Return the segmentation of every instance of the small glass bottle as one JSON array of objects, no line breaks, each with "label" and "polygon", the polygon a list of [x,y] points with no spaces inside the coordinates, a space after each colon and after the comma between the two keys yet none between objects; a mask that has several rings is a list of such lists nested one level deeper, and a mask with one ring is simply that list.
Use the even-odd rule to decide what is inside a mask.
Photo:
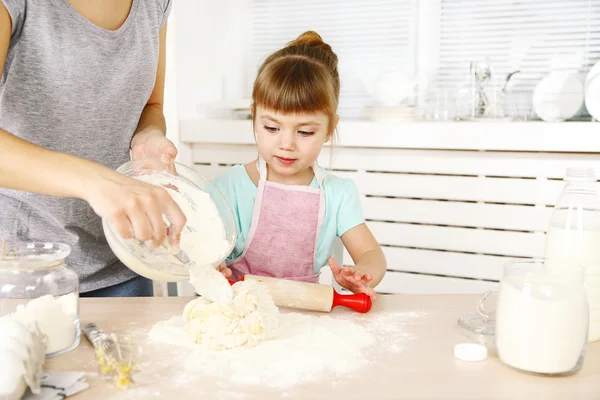
[{"label": "small glass bottle", "polygon": [[80,341],[79,303],[78,280],[77,274],[66,266],[64,261],[72,249],[66,244],[37,242],[25,243],[13,243],[2,240],[2,246],[0,254],[0,318],[14,318],[26,325],[36,323],[41,331],[47,336],[46,347],[46,356],[50,357],[65,353],[77,347]]},{"label": "small glass bottle", "polygon": [[600,340],[600,198],[596,190],[597,184],[593,169],[583,168],[569,168],[566,173],[564,189],[558,199],[552,216],[546,239],[545,257],[549,267],[556,263],[568,262],[582,265],[585,269],[585,284],[590,310],[590,321],[588,338],[590,342]]}]

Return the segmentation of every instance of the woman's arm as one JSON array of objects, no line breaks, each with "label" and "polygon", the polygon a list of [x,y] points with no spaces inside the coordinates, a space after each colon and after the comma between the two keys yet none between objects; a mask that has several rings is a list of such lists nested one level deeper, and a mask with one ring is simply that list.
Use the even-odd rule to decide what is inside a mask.
[{"label": "woman's arm", "polygon": [[[161,242],[167,233],[162,219],[162,214],[166,214],[173,225],[172,243],[174,242],[185,223],[185,217],[177,205],[163,188],[147,184],[124,176],[100,164],[70,155],[42,148],[19,138],[0,128],[0,187],[38,193],[60,197],[74,197],[86,200],[99,215],[108,219],[124,238],[132,237],[132,233],[141,240],[153,239]],[[11,20],[5,6],[0,2],[0,76],[2,76],[9,45],[11,32]]]},{"label": "woman's arm", "polygon": [[163,111],[166,62],[166,43],[167,25],[166,23],[160,31],[159,40],[159,55],[155,85],[152,93],[142,113],[136,130],[133,135],[131,142],[132,159],[151,157],[159,158],[166,164],[172,163],[177,155],[177,150],[173,143],[165,137],[166,133],[166,124]]}]

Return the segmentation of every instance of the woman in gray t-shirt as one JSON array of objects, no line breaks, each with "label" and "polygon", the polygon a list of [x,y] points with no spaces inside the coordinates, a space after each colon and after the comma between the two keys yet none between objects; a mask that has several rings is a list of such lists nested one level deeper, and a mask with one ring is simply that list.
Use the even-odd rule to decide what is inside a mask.
[{"label": "woman in gray t-shirt", "polygon": [[67,263],[79,274],[81,292],[90,295],[151,295],[151,282],[139,277],[120,263],[110,249],[103,234],[100,217],[106,217],[125,238],[134,234],[138,239],[161,241],[168,234],[161,215],[166,215],[172,223],[170,241],[176,242],[186,218],[164,189],[124,177],[113,170],[132,157],[160,157],[166,162],[172,162],[178,151],[165,136],[166,127],[162,108],[164,87],[166,24],[171,5],[169,0],[0,0],[0,237],[21,241],[50,241],[67,243],[73,248]]}]

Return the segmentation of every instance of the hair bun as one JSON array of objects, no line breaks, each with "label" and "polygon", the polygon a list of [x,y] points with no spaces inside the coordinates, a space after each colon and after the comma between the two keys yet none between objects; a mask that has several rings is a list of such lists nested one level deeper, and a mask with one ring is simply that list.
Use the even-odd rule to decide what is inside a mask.
[{"label": "hair bun", "polygon": [[297,39],[288,43],[288,47],[297,46],[301,46],[318,48],[325,51],[329,53],[333,53],[331,46],[324,42],[322,38],[319,34],[314,31],[306,31],[300,35]]}]

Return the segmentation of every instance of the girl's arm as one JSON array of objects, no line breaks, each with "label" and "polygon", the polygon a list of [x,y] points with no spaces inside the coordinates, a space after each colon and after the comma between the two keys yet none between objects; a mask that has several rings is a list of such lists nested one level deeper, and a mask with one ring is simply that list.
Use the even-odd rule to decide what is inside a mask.
[{"label": "girl's arm", "polygon": [[387,264],[384,253],[366,224],[360,224],[343,234],[341,239],[344,245],[350,254],[355,264],[355,268],[344,267],[340,267],[333,258],[328,261],[335,279],[341,286],[355,293],[365,293],[369,295],[374,299],[377,297],[373,289],[382,280],[387,268]]}]

